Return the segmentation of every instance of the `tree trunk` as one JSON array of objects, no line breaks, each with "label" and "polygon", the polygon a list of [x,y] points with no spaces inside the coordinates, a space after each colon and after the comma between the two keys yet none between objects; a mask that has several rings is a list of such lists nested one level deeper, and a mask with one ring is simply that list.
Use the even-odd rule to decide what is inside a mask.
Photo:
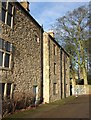
[{"label": "tree trunk", "polygon": [[84,53],[85,55],[83,45],[82,41],[78,42],[80,43],[80,48],[82,59],[82,73],[84,81],[84,84],[87,85],[88,84],[87,79],[87,73],[85,60]]},{"label": "tree trunk", "polygon": [[[79,57],[81,57],[82,58],[82,64],[79,65],[81,65],[80,68],[82,68],[82,75],[84,80],[84,84],[87,85],[87,76],[85,62],[85,55],[83,45],[83,41],[80,40],[81,29],[79,23],[78,26],[78,41],[80,49],[80,53],[78,53]],[[81,61],[77,61],[80,62],[81,62]]]}]

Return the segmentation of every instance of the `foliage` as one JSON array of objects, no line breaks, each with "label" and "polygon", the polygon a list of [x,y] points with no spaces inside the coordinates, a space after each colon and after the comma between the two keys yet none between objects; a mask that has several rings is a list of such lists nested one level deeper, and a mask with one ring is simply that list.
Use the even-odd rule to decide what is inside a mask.
[{"label": "foliage", "polygon": [[33,104],[34,95],[28,92],[21,92],[17,91],[19,92],[15,92],[13,98],[14,99],[3,100],[2,108],[3,107],[2,109],[3,111],[3,117],[7,115],[9,113],[14,113],[16,110],[25,109]]},{"label": "foliage", "polygon": [[13,104],[13,112],[17,109],[24,109],[32,104],[32,103],[34,96],[33,94],[26,92],[21,93],[23,92],[16,92],[14,95],[13,102],[12,106]]},{"label": "foliage", "polygon": [[87,68],[88,62],[87,64],[88,60],[88,52],[89,36],[89,26],[90,22],[89,17],[89,7],[87,6],[82,6],[77,9],[75,9],[71,12],[67,12],[67,14],[66,15],[62,17],[57,19],[57,21],[53,26],[54,31],[55,33],[55,37],[58,41],[66,50],[67,51],[70,53],[71,61],[71,70],[73,69],[74,71],[79,73],[79,77],[83,77],[82,80],[83,78],[86,85],[87,83]]}]

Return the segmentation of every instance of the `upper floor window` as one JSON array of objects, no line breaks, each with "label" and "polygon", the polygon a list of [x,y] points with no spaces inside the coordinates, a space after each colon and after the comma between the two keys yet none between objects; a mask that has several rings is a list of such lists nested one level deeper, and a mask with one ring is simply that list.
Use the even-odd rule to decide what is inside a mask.
[{"label": "upper floor window", "polygon": [[39,43],[39,38],[36,34],[34,38],[37,43]]},{"label": "upper floor window", "polygon": [[0,39],[0,67],[3,68],[11,68],[11,64],[12,50],[12,44],[10,42],[6,41],[6,42],[2,39]]},{"label": "upper floor window", "polygon": [[54,43],[53,47],[54,55],[57,55],[57,47]]},{"label": "upper floor window", "polygon": [[11,2],[2,2],[2,20],[3,22],[11,27],[13,26],[14,12],[14,7]]},{"label": "upper floor window", "polygon": [[55,70],[57,70],[56,67],[56,63],[54,63],[54,74],[55,76],[57,71]]},{"label": "upper floor window", "polygon": [[2,2],[2,21],[5,22],[6,9],[6,2]]}]

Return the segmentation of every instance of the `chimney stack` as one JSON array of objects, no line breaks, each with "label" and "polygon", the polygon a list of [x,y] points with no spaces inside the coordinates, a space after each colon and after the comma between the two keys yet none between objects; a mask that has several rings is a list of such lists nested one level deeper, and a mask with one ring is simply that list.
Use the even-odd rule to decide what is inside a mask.
[{"label": "chimney stack", "polygon": [[25,10],[29,12],[30,11],[29,8],[29,2],[26,0],[21,0],[20,4],[24,7]]},{"label": "chimney stack", "polygon": [[46,32],[54,38],[54,33],[52,29],[51,31],[48,32]]}]

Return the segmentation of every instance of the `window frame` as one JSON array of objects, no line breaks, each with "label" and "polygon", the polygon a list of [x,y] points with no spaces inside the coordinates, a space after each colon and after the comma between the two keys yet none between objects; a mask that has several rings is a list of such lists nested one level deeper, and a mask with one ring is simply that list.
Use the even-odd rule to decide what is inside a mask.
[{"label": "window frame", "polygon": [[[4,47],[3,45],[2,50],[0,47],[0,52],[4,54],[3,55],[2,54],[3,58],[1,58],[2,66],[1,64],[0,69],[2,69],[11,70],[11,66],[12,58],[12,51],[13,53],[11,46],[12,48],[12,43],[9,42],[4,40],[0,38],[0,39],[4,41]],[[5,67],[5,62],[6,58],[5,60],[6,54],[10,55],[9,56],[9,64],[8,62],[9,66],[10,67]],[[10,45],[10,51],[7,51],[5,48],[5,43],[8,42]]]},{"label": "window frame", "polygon": [[[13,28],[14,16],[14,7],[11,3],[13,2],[6,1],[6,8],[2,6],[2,8],[5,12],[5,20],[3,21],[2,19],[2,23],[3,22],[12,28]],[[12,7],[12,11],[10,13],[9,11],[9,7],[8,9],[9,3]],[[10,17],[11,22],[10,20],[10,26],[8,22],[8,18],[9,14],[11,18]],[[2,3],[3,3],[3,2],[2,1]]]},{"label": "window frame", "polygon": [[[2,83],[1,81],[0,84],[1,84],[1,87],[2,87],[2,84],[4,84],[3,91],[1,91],[1,94],[2,96],[1,96],[2,100],[6,100],[7,99],[8,100],[8,99],[13,99],[13,88],[14,88],[14,83],[11,82],[8,82],[8,83]],[[8,86],[10,84],[10,90],[8,90],[9,89]],[[8,91],[9,91],[9,95],[8,95]],[[2,88],[1,88],[2,89]],[[2,93],[3,92],[3,93]]]}]

